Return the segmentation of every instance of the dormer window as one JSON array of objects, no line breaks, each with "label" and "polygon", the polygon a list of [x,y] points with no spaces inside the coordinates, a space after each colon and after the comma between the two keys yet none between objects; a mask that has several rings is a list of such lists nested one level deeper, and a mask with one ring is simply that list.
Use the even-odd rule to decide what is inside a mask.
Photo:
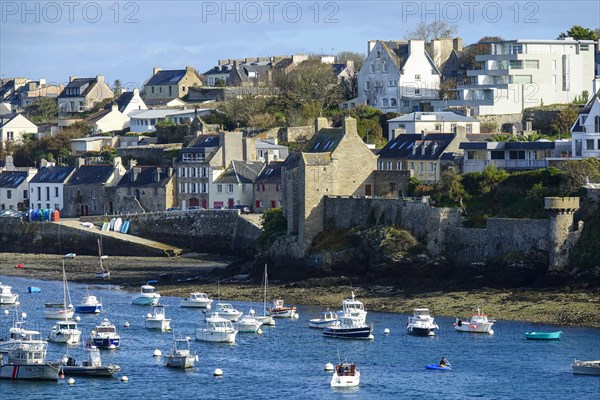
[{"label": "dormer window", "polygon": [[376,52],[376,58],[381,58],[381,52],[382,51],[378,50]]}]

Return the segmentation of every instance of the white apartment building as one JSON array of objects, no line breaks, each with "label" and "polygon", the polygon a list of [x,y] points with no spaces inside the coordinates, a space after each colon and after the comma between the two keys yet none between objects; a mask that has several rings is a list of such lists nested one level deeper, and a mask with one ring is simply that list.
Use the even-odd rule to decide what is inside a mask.
[{"label": "white apartment building", "polygon": [[572,152],[573,158],[589,158],[594,157],[600,159],[600,89],[588,102],[584,108],[580,112],[576,121],[571,129],[572,139]]},{"label": "white apartment building", "polygon": [[130,118],[130,131],[143,133],[156,131],[156,124],[161,121],[167,119],[177,124],[190,123],[196,115],[201,118],[209,114],[212,109],[143,109],[130,111],[128,115]]},{"label": "white apartment building", "polygon": [[425,42],[421,40],[397,41],[386,41],[377,40],[368,42],[368,55],[358,74],[358,104],[366,104],[385,112],[410,112],[422,110],[425,105],[429,105],[432,99],[437,99],[441,73],[425,50]]},{"label": "white apartment building", "polygon": [[389,136],[388,140],[392,140],[396,137],[398,133],[414,134],[427,133],[456,133],[458,127],[463,127],[466,134],[480,134],[480,121],[475,118],[465,116],[452,112],[413,112],[399,117],[388,120],[388,128]]},{"label": "white apartment building", "polygon": [[522,39],[506,41],[490,42],[490,54],[476,55],[476,60],[482,63],[481,69],[466,71],[471,80],[471,85],[457,85],[458,100],[440,100],[432,103],[435,111],[445,110],[449,106],[466,106],[472,108],[472,115],[518,114],[528,107],[544,105],[569,103],[586,91],[591,94],[593,89],[595,62],[594,58],[596,42],[589,40],[575,40],[570,37],[556,40],[526,40]]}]

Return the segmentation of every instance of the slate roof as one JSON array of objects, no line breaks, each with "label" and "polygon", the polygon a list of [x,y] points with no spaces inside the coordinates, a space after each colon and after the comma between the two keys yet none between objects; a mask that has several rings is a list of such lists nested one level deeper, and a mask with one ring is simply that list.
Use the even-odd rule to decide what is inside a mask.
[{"label": "slate roof", "polygon": [[[479,121],[475,118],[465,116],[452,112],[414,112],[410,113],[388,120],[388,122],[411,122],[415,121],[428,122],[477,122]],[[435,121],[431,121],[419,119],[423,116],[428,116],[430,115],[435,115],[436,117]]]},{"label": "slate roof", "polygon": [[[402,70],[406,63],[410,54],[409,51],[409,45],[408,41],[380,41],[384,49],[388,54],[392,61],[396,66],[398,70]],[[439,69],[435,65],[429,56],[425,51],[424,53],[430,64],[433,70],[440,74]]]},{"label": "slate roof", "polygon": [[75,173],[68,182],[67,185],[96,185],[104,183],[110,178],[114,171],[114,165],[84,165],[79,167]]},{"label": "slate roof", "polygon": [[[232,69],[232,64],[225,64],[227,65],[216,66],[207,71],[203,73],[204,76],[209,75],[218,75],[230,73]],[[224,70],[221,69],[223,68]]]},{"label": "slate roof", "polygon": [[311,138],[304,149],[304,153],[316,153],[333,152],[339,144],[344,134],[343,129],[339,128],[326,128],[320,130],[316,135]]},{"label": "slate roof", "polygon": [[118,109],[121,113],[124,110],[134,97],[134,92],[132,91],[128,91],[121,93],[121,94],[118,99],[108,103],[104,106],[104,109],[108,110],[112,110],[112,105],[115,104],[118,106]]},{"label": "slate roof", "polygon": [[65,181],[75,169],[75,167],[56,166],[54,167],[42,167],[38,172],[32,179],[29,183],[65,183]]},{"label": "slate roof", "polygon": [[309,166],[328,165],[331,163],[331,153],[302,153],[302,157],[305,165]]},{"label": "slate roof", "polygon": [[[133,180],[134,172],[133,168],[128,170],[126,174],[122,177],[117,186],[120,187],[130,187],[153,186],[161,187],[166,185],[172,176],[172,170],[168,167],[146,166],[136,166],[135,168],[139,168],[139,172]],[[160,173],[160,178],[157,182],[155,179],[158,170]]]},{"label": "slate roof", "polygon": [[14,80],[8,80],[4,85],[0,87],[0,99],[3,99],[6,95],[9,92],[13,89],[15,84]]},{"label": "slate roof", "polygon": [[16,171],[4,171],[0,173],[0,188],[16,188],[24,182],[28,176],[28,172]]},{"label": "slate roof", "polygon": [[440,158],[442,154],[455,137],[453,134],[430,134],[422,136],[421,134],[401,134],[384,146],[379,153],[379,158],[394,158],[418,160],[436,160]]},{"label": "slate roof", "polygon": [[223,174],[214,182],[219,183],[236,183],[234,184],[243,183],[253,183],[263,167],[263,163],[258,162],[231,161],[231,163]]},{"label": "slate roof", "polygon": [[191,141],[187,147],[182,147],[180,154],[187,153],[204,153],[212,149],[220,146],[219,135],[199,135]]},{"label": "slate roof", "polygon": [[545,150],[554,149],[556,145],[554,141],[538,141],[534,142],[461,142],[458,148],[466,150]]},{"label": "slate roof", "polygon": [[100,120],[112,111],[112,109],[103,109],[89,116],[84,120],[85,122],[93,125],[94,124]]},{"label": "slate roof", "polygon": [[150,78],[151,79],[145,84],[154,86],[159,85],[172,85],[178,83],[184,76],[187,70],[183,69],[184,70],[163,70],[159,71]]},{"label": "slate roof", "polygon": [[[67,85],[59,95],[58,98],[71,97],[85,97],[92,89],[96,85],[93,85],[97,82],[97,78],[76,78]],[[67,89],[77,88],[81,88],[86,85],[88,85],[83,92],[75,94],[70,94]]]},{"label": "slate roof", "polygon": [[269,184],[277,184],[281,183],[281,176],[283,161],[273,161],[266,165],[255,180],[254,183]]}]

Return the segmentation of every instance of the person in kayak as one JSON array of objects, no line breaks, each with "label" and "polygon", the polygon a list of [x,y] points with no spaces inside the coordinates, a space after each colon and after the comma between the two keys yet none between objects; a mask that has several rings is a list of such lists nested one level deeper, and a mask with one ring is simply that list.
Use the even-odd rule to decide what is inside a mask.
[{"label": "person in kayak", "polygon": [[449,363],[446,357],[444,356],[443,356],[439,364],[441,367],[445,367]]}]

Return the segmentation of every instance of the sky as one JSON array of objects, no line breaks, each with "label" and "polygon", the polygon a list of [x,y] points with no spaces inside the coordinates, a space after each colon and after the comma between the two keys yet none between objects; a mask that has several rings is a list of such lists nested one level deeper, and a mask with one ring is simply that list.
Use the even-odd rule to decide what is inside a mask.
[{"label": "sky", "polygon": [[343,51],[366,52],[368,39],[401,40],[422,21],[428,23],[439,20],[458,27],[457,35],[463,38],[463,44],[470,44],[485,36],[499,36],[505,39],[554,39],[575,24],[594,29],[600,27],[600,1],[474,1],[366,1],[350,0],[330,1],[274,0],[242,1],[177,1],[155,0],[132,1],[100,0],[93,1],[77,0],[38,1],[0,0],[0,78],[23,77],[35,80],[43,78],[52,83],[68,83],[69,76],[90,77],[103,74],[110,85],[118,78],[127,89],[142,87],[156,65],[164,69],[181,69],[190,64],[203,73],[215,65],[219,59],[311,53],[334,54]]}]

